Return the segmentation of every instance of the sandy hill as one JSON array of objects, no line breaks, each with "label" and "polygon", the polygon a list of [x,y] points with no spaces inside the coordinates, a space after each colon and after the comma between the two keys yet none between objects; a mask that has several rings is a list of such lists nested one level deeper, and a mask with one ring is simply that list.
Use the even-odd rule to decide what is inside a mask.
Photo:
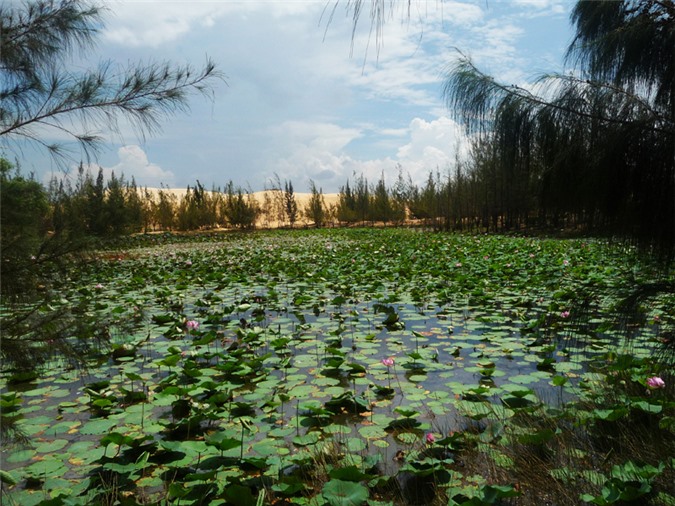
[{"label": "sandy hill", "polygon": [[[303,217],[303,212],[308,204],[311,197],[311,193],[293,193],[298,207],[298,220],[296,224],[300,226],[312,223]],[[274,201],[274,197],[277,192],[271,191],[261,191],[251,193],[263,209],[265,199],[265,195],[268,194],[271,201]],[[261,216],[258,222],[258,226],[263,227],[276,227],[285,225],[285,223],[281,223],[272,220],[268,220],[266,216]],[[327,209],[329,209],[337,204],[338,200],[338,194],[324,194],[324,199]],[[187,191],[186,189],[172,188],[169,189],[165,188],[161,190],[176,196],[179,200],[184,196]],[[159,188],[148,188],[147,190],[152,194],[156,195],[160,190]]]}]

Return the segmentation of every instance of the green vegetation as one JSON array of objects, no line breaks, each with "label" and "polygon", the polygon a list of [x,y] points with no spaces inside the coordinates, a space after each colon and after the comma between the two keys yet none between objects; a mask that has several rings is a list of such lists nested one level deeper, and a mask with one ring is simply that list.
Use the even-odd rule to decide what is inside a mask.
[{"label": "green vegetation", "polygon": [[[552,87],[541,98],[516,87],[500,85],[463,59],[451,72],[444,92],[477,136],[470,159],[460,161],[445,175],[432,171],[421,188],[400,174],[393,187],[358,176],[341,188],[337,205],[330,209],[312,181],[310,206],[298,210],[292,182],[278,177],[262,203],[232,182],[209,191],[198,181],[179,198],[163,187],[154,194],[119,175],[89,174],[82,164],[74,181],[55,180],[46,188],[0,158],[2,368],[0,375],[1,497],[3,504],[292,504],[322,506],[405,504],[490,505],[675,504],[675,277],[671,262],[675,240],[673,1],[579,2],[573,16],[577,32],[569,53],[581,75],[545,79]],[[5,153],[21,151],[27,141],[45,147],[59,159],[64,146],[45,145],[35,126],[60,129],[74,113],[114,131],[120,116],[150,133],[163,115],[185,108],[188,91],[207,91],[216,73],[210,62],[200,71],[168,65],[129,68],[120,83],[110,83],[111,65],[78,76],[61,72],[72,49],[90,49],[101,11],[86,1],[40,2],[0,7],[3,77],[0,140]],[[438,230],[472,232],[468,234],[431,233],[419,228],[297,230],[238,233],[272,221],[293,227],[303,214],[316,225],[418,222]],[[561,230],[575,234],[592,232],[597,238],[552,239],[515,234]],[[99,139],[87,132],[65,131],[88,154],[95,154]],[[657,257],[631,245],[633,240],[664,255]],[[349,3],[357,19],[363,2]],[[204,232],[225,225],[231,232]]]},{"label": "green vegetation", "polygon": [[[185,109],[191,92],[210,94],[221,75],[209,60],[202,69],[168,63],[128,64],[123,69],[109,61],[93,69],[75,70],[70,65],[73,53],[85,54],[93,49],[102,21],[103,8],[88,0],[37,0],[32,2],[11,2],[0,5],[0,185],[2,208],[2,261],[0,265],[2,308],[2,346],[0,350],[3,360],[24,368],[34,367],[56,351],[74,360],[85,355],[95,338],[105,337],[97,327],[88,328],[76,309],[72,311],[57,292],[74,254],[89,247],[95,237],[132,232],[148,226],[147,214],[133,179],[129,182],[112,174],[106,186],[101,170],[96,179],[80,165],[76,181],[53,181],[47,191],[40,183],[13,170],[7,159],[33,148],[45,149],[60,166],[72,162],[73,144],[87,160],[96,155],[103,140],[96,131],[117,131],[120,119],[134,127],[141,136],[157,130],[161,119]],[[73,334],[82,336],[81,346],[73,347],[66,339]],[[63,142],[48,143],[46,136],[68,139]],[[10,428],[3,424],[3,434]],[[166,213],[158,216],[164,222]],[[38,346],[50,342],[51,347]]]},{"label": "green vegetation", "polygon": [[[594,240],[568,240],[447,234],[388,228],[176,235],[162,234],[123,238],[68,267],[68,279],[57,287],[63,309],[111,337],[87,354],[85,375],[55,355],[31,375],[7,367],[2,374],[2,415],[28,438],[29,445],[2,446],[4,497],[19,504],[468,504],[627,504],[673,504],[675,469],[675,379],[672,374],[675,303],[672,292],[646,289],[674,279],[631,247]],[[66,339],[75,347],[91,338],[75,332]],[[34,339],[31,346],[48,349],[52,344]],[[635,286],[646,287],[636,297]]]},{"label": "green vegetation", "polygon": [[476,213],[486,222],[504,220],[510,228],[519,223],[528,226],[580,227],[607,231],[638,239],[672,256],[675,244],[675,2],[654,0],[578,1],[570,16],[575,32],[566,55],[571,66],[563,74],[543,75],[533,92],[513,85],[505,85],[482,73],[466,58],[461,58],[448,74],[444,94],[450,107],[477,137],[468,178],[455,180],[475,185],[484,199]]},{"label": "green vegetation", "polygon": [[[443,174],[431,174],[423,193],[417,194],[411,212],[421,218],[443,218],[436,224],[446,229],[482,227],[489,230],[540,229],[575,229],[594,234],[613,234],[636,240],[671,259],[675,250],[675,4],[672,0],[636,0],[599,1],[577,0],[571,13],[573,31],[563,72],[544,74],[528,89],[500,81],[480,70],[460,51],[459,57],[449,62],[442,91],[449,110],[465,125],[473,144],[468,159],[460,160]],[[356,0],[345,3],[356,32],[362,14],[369,13],[378,51],[381,44],[382,26],[398,13],[405,19],[413,12],[414,1],[396,3],[385,0]],[[347,197],[340,221],[352,221],[353,204]],[[329,22],[341,2],[334,3]]]},{"label": "green vegetation", "polygon": [[320,187],[318,190],[314,181],[310,180],[310,198],[304,212],[305,217],[313,223],[316,228],[320,228],[325,225],[329,214],[326,205],[322,189]]},{"label": "green vegetation", "polygon": [[[161,119],[185,110],[190,92],[209,94],[213,89],[213,82],[222,76],[208,59],[203,68],[153,62],[145,65],[129,63],[123,68],[111,62],[102,62],[95,68],[78,72],[69,67],[71,55],[78,52],[87,53],[93,50],[105,10],[94,2],[86,0],[36,0],[29,2],[0,4],[0,31],[1,35],[0,62],[1,75],[0,142],[5,157],[12,153],[19,155],[26,147],[46,149],[58,164],[72,161],[72,143],[76,144],[88,158],[97,154],[104,140],[97,132],[102,130],[119,131],[119,119],[126,121],[142,135],[159,130]],[[44,138],[56,134],[66,136],[68,142],[48,143]]]}]

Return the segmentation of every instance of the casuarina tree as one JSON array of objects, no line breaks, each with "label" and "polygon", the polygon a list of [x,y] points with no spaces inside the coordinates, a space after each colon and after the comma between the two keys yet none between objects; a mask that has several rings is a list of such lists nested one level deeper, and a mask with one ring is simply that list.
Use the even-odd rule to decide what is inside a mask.
[{"label": "casuarina tree", "polygon": [[[18,158],[28,146],[43,148],[63,167],[79,158],[94,158],[105,140],[101,131],[116,131],[123,121],[132,125],[141,136],[157,132],[163,119],[170,115],[187,110],[189,96],[194,93],[213,94],[214,86],[223,77],[209,59],[199,68],[167,62],[120,66],[112,62],[103,62],[94,68],[82,71],[72,64],[73,55],[94,51],[96,38],[101,28],[105,8],[89,0],[34,0],[23,2],[3,2],[0,6],[0,152],[2,219],[2,304],[16,306],[13,318],[3,319],[1,356],[5,364],[34,368],[57,349],[72,356],[84,352],[84,343],[95,342],[81,339],[74,348],[67,336],[105,336],[105,322],[100,322],[96,329],[81,329],[75,334],[72,325],[86,325],[59,308],[59,294],[51,287],[61,274],[57,267],[58,260],[72,254],[74,244],[65,232],[65,226],[47,235],[43,226],[24,227],[23,220],[45,210],[48,200],[44,188],[37,182],[13,172],[7,159]],[[51,313],[44,308],[55,308]]]},{"label": "casuarina tree", "polygon": [[0,143],[5,152],[19,152],[26,142],[42,146],[61,162],[73,156],[62,143],[45,140],[56,133],[77,142],[87,156],[95,155],[104,140],[100,133],[103,128],[115,132],[121,120],[129,121],[141,135],[157,132],[164,117],[187,109],[190,92],[212,93],[214,81],[222,78],[214,64],[207,60],[202,68],[161,62],[123,67],[112,62],[102,62],[95,68],[77,72],[69,64],[74,53],[93,51],[105,9],[89,0],[37,0],[32,2],[11,2],[0,4]]},{"label": "casuarina tree", "polygon": [[675,3],[671,0],[625,0],[608,2],[579,1],[570,15],[576,33],[567,51],[568,73],[541,76],[534,92],[512,85],[502,84],[482,72],[466,57],[459,58],[448,74],[444,89],[448,105],[463,120],[469,132],[480,135],[487,144],[496,170],[492,175],[503,182],[501,214],[507,218],[514,214],[520,218],[534,214],[553,225],[574,224],[635,239],[671,257],[675,247]]}]

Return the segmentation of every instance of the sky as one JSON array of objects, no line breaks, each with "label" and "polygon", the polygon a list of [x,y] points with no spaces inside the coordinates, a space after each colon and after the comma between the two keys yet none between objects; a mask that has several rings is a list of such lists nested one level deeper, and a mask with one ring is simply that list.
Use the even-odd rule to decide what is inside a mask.
[{"label": "sky", "polygon": [[[444,75],[458,56],[457,50],[470,57],[477,67],[502,82],[527,87],[542,73],[563,70],[563,56],[572,34],[569,19],[572,0],[413,0],[409,16],[404,0],[383,0],[389,10],[381,34],[372,31],[368,0],[354,32],[347,0],[245,1],[218,0],[200,1],[109,0],[97,47],[80,65],[95,65],[107,59],[121,64],[171,61],[201,66],[208,56],[225,76],[224,82],[216,83],[212,100],[196,94],[190,100],[190,110],[165,119],[161,131],[142,139],[124,124],[119,135],[112,135],[92,169],[134,178],[139,186],[181,188],[199,181],[206,187],[224,187],[230,180],[237,186],[255,191],[271,187],[274,177],[292,182],[296,192],[307,192],[311,180],[326,193],[337,192],[350,179],[362,175],[373,185],[383,175],[388,186],[394,183],[400,170],[420,185],[432,170],[445,174],[467,150],[467,140],[453,113],[445,106],[441,92]],[[20,161],[23,172],[34,172],[43,182],[62,171],[40,150],[25,150]]]}]

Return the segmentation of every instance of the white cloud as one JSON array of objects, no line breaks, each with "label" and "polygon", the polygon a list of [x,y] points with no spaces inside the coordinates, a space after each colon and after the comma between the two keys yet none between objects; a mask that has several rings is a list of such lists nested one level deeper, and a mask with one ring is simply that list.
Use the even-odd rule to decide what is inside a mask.
[{"label": "white cloud", "polygon": [[[395,169],[399,163],[405,174],[409,174],[415,183],[424,184],[429,172],[438,170],[443,174],[453,165],[458,149],[461,155],[466,153],[467,143],[460,126],[449,118],[443,116],[430,121],[415,117],[405,129],[384,129],[367,132],[353,128],[345,128],[329,123],[305,123],[300,121],[286,122],[272,130],[278,150],[268,160],[267,179],[271,178],[275,172],[282,178],[292,180],[300,192],[310,178],[327,191],[335,191],[354,175],[362,175],[371,183],[377,181],[384,172],[387,184],[392,184],[399,173]],[[348,153],[351,142],[366,136],[378,138],[385,136],[391,141],[398,140],[397,147],[391,150],[392,155],[373,159],[358,159]]]},{"label": "white cloud", "polygon": [[182,5],[173,3],[164,3],[160,5],[154,2],[119,2],[114,9],[114,15],[110,17],[103,32],[103,37],[105,41],[120,45],[134,47],[147,46],[155,48],[161,45],[174,40],[187,33],[190,29],[192,24],[201,20],[207,23],[212,15],[208,10],[198,8],[187,10]]},{"label": "white cloud", "polygon": [[313,149],[333,151],[337,151],[342,149],[353,140],[361,136],[361,130],[353,128],[344,128],[334,124],[318,122],[286,121],[276,129],[277,134],[283,137],[292,145],[305,145]]},{"label": "white cloud", "polygon": [[[138,187],[158,188],[163,185],[169,187],[175,187],[175,175],[171,171],[163,169],[158,165],[149,161],[147,155],[142,148],[137,145],[125,145],[117,149],[118,163],[108,166],[95,163],[82,164],[85,173],[89,173],[95,181],[100,170],[102,172],[105,183],[109,181],[113,172],[117,178],[124,177],[124,182],[131,182],[132,176]],[[76,184],[79,170],[77,165],[73,165],[65,172],[52,172],[47,174],[43,181],[46,185],[52,178],[69,181],[71,185]]]},{"label": "white cloud", "polygon": [[[380,39],[371,27],[369,3],[364,3],[364,10],[352,43],[352,20],[347,1],[341,1],[330,24],[322,11],[335,3],[323,1],[183,0],[111,0],[101,44],[94,56],[119,62],[164,60],[200,63],[208,54],[227,77],[227,86],[219,86],[213,103],[197,98],[190,100],[190,111],[165,121],[161,132],[146,139],[143,149],[127,145],[139,142],[124,122],[121,135],[109,135],[116,147],[125,146],[118,154],[112,151],[105,161],[106,169],[136,177],[140,184],[169,184],[183,187],[198,178],[208,185],[229,180],[258,189],[274,172],[303,189],[310,177],[327,191],[336,189],[355,173],[362,173],[373,183],[384,169],[387,179],[399,162],[417,182],[425,182],[428,171],[454,164],[456,148],[464,143],[441,98],[442,74],[459,48],[472,58],[479,69],[508,84],[527,85],[535,58],[540,58],[545,45],[549,61],[557,59],[558,49],[551,45],[549,16],[559,25],[563,15],[555,15],[555,9],[569,0],[415,0],[408,19],[408,2],[385,2],[389,11]],[[544,70],[551,69],[548,61],[537,64]]]},{"label": "white cloud", "polygon": [[342,174],[345,167],[351,165],[352,161],[343,151],[348,144],[362,135],[361,130],[356,128],[344,128],[331,123],[314,121],[305,122],[301,121],[287,121],[269,130],[269,135],[272,139],[269,151],[266,155],[267,161],[266,180],[272,178],[274,173],[279,174],[282,179],[289,179],[294,182],[300,190],[310,178],[325,185],[333,185],[339,180],[338,175]]},{"label": "white cloud", "polygon": [[[52,179],[68,181],[73,185],[77,182],[79,163],[95,180],[100,168],[107,183],[112,173],[118,178],[123,175],[126,182],[130,182],[133,177],[138,187],[158,187],[163,184],[169,187],[175,187],[178,182],[183,186],[183,181],[178,181],[173,171],[164,169],[159,165],[150,161],[145,151],[140,146],[132,144],[124,144],[116,149],[116,157],[113,150],[108,150],[109,144],[104,143],[100,152],[90,153],[92,157],[87,157],[80,147],[72,141],[72,137],[57,129],[40,126],[34,130],[40,134],[43,141],[62,143],[64,147],[64,152],[69,157],[67,163],[63,166],[57,165],[54,159],[47,158],[40,161],[37,172],[41,181],[47,186]],[[133,129],[128,123],[123,121],[120,126],[127,134],[118,135],[107,130],[98,132],[105,138],[122,142],[125,137],[132,138],[137,136],[133,134]],[[88,131],[82,125],[72,121],[74,131]],[[35,161],[30,161],[29,164],[33,165]]]},{"label": "white cloud", "polygon": [[408,133],[408,129],[406,128],[384,128],[379,131],[380,134],[385,136],[398,137],[402,137],[407,135]]},{"label": "white cloud", "polygon": [[[445,23],[450,23],[457,26],[464,26],[480,22],[484,17],[484,13],[479,4],[475,2],[445,1],[440,4],[440,19]],[[437,19],[439,14],[437,9]]]},{"label": "white cloud", "polygon": [[351,21],[334,22],[329,28],[327,40],[323,44],[329,46],[321,51],[314,68],[323,76],[361,91],[370,100],[428,107],[438,102],[437,90],[433,89],[438,84],[439,72],[447,56],[448,38],[441,30],[443,22],[440,9],[431,10],[417,18],[413,12],[409,22],[405,22],[405,12],[398,13],[401,17],[388,20],[379,34],[371,33],[368,13],[362,14],[365,18],[360,21],[361,29],[357,31],[351,41],[353,45],[353,57],[336,65],[333,58],[326,59],[325,55],[344,54],[345,40],[351,37],[344,29]]},{"label": "white cloud", "polygon": [[560,14],[564,13],[569,5],[569,1],[565,6],[565,0],[512,0],[514,4],[523,7],[533,9],[526,14],[534,17],[546,14]]},{"label": "white cloud", "polygon": [[173,188],[175,181],[175,177],[172,171],[162,169],[160,166],[149,161],[147,155],[142,148],[137,145],[127,145],[119,148],[118,153],[119,163],[110,167],[104,167],[104,173],[108,174],[114,171],[117,176],[125,175],[125,179],[130,180],[133,175],[136,183],[140,187],[158,187],[162,184]]},{"label": "white cloud", "polygon": [[418,117],[410,121],[404,137],[399,139],[399,144],[392,155],[378,159],[361,161],[350,159],[350,163],[346,170],[342,170],[343,182],[354,173],[363,175],[371,182],[378,181],[383,172],[387,185],[393,185],[398,175],[397,166],[401,167],[405,176],[409,176],[416,185],[423,185],[428,177],[429,172],[439,171],[443,175],[454,166],[457,155],[464,156],[468,153],[468,143],[461,127],[454,121],[445,115],[429,121]]},{"label": "white cloud", "polygon": [[445,116],[429,121],[417,117],[411,121],[409,128],[409,142],[398,149],[396,159],[418,184],[425,180],[429,172],[438,169],[443,173],[454,164],[456,155],[466,155],[468,144],[460,126],[453,120]]},{"label": "white cloud", "polygon": [[133,0],[118,0],[111,9],[114,14],[109,20],[103,34],[105,40],[122,46],[158,48],[167,43],[176,41],[191,31],[197,31],[201,28],[213,28],[223,16],[239,16],[243,18],[264,10],[276,18],[301,14],[309,10],[316,10],[316,6],[311,2],[264,2],[242,1],[234,2],[227,0],[195,1]]}]

